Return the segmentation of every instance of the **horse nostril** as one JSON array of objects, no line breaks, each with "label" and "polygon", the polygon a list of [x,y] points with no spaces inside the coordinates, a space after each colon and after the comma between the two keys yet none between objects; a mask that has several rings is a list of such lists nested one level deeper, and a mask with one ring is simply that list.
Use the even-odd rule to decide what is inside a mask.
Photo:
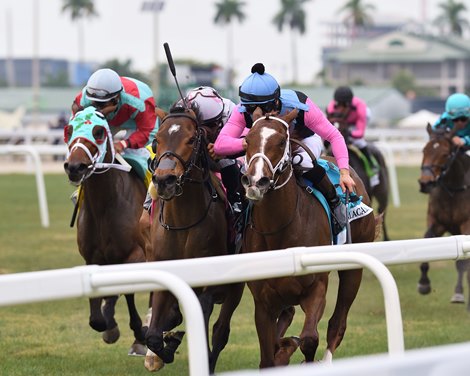
[{"label": "horse nostril", "polygon": [[157,185],[161,187],[171,187],[177,184],[177,178],[175,175],[171,174],[167,174],[167,175],[160,176],[156,176],[154,175],[153,179],[152,179],[155,185]]},{"label": "horse nostril", "polygon": [[250,183],[250,180],[248,176],[246,175],[242,175],[241,180],[241,182],[244,187],[248,187]]},{"label": "horse nostril", "polygon": [[261,189],[265,189],[269,187],[270,183],[270,179],[266,177],[262,177],[257,181],[256,186]]}]

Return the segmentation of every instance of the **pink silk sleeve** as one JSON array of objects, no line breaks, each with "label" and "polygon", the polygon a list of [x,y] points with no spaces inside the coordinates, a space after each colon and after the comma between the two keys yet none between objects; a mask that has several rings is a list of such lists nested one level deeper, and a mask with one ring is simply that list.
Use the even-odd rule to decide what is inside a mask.
[{"label": "pink silk sleeve", "polygon": [[239,105],[232,111],[231,116],[221,130],[214,144],[214,150],[216,154],[223,156],[238,154],[243,152],[242,140],[242,136],[246,135],[247,132],[245,119],[243,113],[238,112]]},{"label": "pink silk sleeve", "polygon": [[351,132],[351,136],[354,138],[364,138],[367,122],[367,106],[365,102],[354,96],[352,103],[356,108],[356,111],[350,114],[354,117],[350,121],[348,116],[348,123],[356,125]]},{"label": "pink silk sleeve", "polygon": [[331,124],[321,110],[308,97],[306,103],[309,107],[309,111],[305,113],[305,125],[317,134],[323,139],[328,141],[331,145],[333,156],[335,157],[337,164],[340,169],[349,169],[349,161],[347,147],[344,139],[340,132]]}]

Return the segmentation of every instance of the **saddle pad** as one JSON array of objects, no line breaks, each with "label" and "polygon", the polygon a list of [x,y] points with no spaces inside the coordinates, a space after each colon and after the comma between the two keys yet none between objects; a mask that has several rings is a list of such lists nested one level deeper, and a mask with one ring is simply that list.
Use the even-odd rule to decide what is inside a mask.
[{"label": "saddle pad", "polygon": [[148,188],[150,182],[151,176],[147,173],[148,169],[148,160],[150,156],[149,151],[145,148],[141,148],[139,149],[126,149],[122,154],[122,156],[129,165],[131,165],[134,170],[138,175],[144,182],[146,187]]},{"label": "saddle pad", "polygon": [[[348,222],[350,223],[355,220],[364,217],[374,210],[362,202],[362,196],[358,196],[354,191],[350,195],[350,200],[348,204]],[[325,170],[330,180],[335,187],[338,195],[343,203],[346,204],[346,194],[342,192],[339,182],[340,175],[338,167],[329,161],[322,159],[318,159],[317,161]],[[315,196],[322,205],[328,217],[331,227],[331,211],[326,199],[321,192],[316,189],[309,180],[302,178],[307,187],[306,190]],[[343,231],[331,240],[333,244],[344,244],[345,240],[344,231]]]}]

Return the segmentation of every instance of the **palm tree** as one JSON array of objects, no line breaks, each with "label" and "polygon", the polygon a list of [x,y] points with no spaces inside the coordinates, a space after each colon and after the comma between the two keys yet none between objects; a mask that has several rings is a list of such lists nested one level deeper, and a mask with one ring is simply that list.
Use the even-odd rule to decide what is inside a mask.
[{"label": "palm tree", "polygon": [[82,20],[87,17],[98,16],[98,14],[95,10],[93,0],[63,0],[62,12],[70,12],[72,22],[78,20],[78,43],[79,67],[81,67],[84,61],[84,26]]},{"label": "palm tree", "polygon": [[293,78],[293,83],[298,83],[298,63],[296,43],[296,31],[301,35],[306,32],[306,14],[303,8],[304,3],[311,0],[281,0],[281,10],[277,13],[273,19],[273,23],[277,26],[278,31],[282,32],[284,24],[288,24],[291,32],[291,38]]},{"label": "palm tree", "polygon": [[372,18],[369,14],[369,11],[374,10],[375,6],[371,4],[366,4],[361,0],[348,0],[337,12],[347,12],[343,22],[351,31],[351,35],[353,39],[356,36],[358,28],[363,28],[373,23]]},{"label": "palm tree", "polygon": [[465,4],[457,2],[453,0],[447,0],[447,2],[443,2],[438,4],[439,8],[442,10],[442,14],[435,19],[434,23],[441,28],[441,33],[444,28],[448,28],[450,34],[456,35],[460,37],[462,36],[464,28],[469,28],[470,25],[465,16],[460,15],[467,10]]},{"label": "palm tree", "polygon": [[234,47],[233,38],[233,25],[232,20],[237,19],[241,23],[245,20],[245,15],[242,10],[246,3],[236,0],[222,0],[216,4],[217,11],[214,20],[214,24],[219,24],[223,26],[228,25],[227,40],[227,54],[228,82],[230,90],[232,89],[233,85],[234,72],[233,71],[233,51]]}]

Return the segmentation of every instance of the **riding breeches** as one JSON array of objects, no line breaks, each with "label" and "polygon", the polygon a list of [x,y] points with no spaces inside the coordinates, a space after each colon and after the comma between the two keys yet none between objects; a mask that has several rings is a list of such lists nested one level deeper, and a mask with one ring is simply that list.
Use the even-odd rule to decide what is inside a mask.
[{"label": "riding breeches", "polygon": [[367,141],[363,138],[351,138],[351,143],[355,146],[360,149],[367,147]]},{"label": "riding breeches", "polygon": [[[306,138],[301,141],[308,147],[317,160],[319,158],[323,150],[323,142],[320,136],[316,134]],[[312,160],[306,151],[302,149],[298,154],[294,157],[293,162],[295,165],[298,161],[300,157],[301,159],[300,166],[308,168],[312,168],[313,166]]]}]

